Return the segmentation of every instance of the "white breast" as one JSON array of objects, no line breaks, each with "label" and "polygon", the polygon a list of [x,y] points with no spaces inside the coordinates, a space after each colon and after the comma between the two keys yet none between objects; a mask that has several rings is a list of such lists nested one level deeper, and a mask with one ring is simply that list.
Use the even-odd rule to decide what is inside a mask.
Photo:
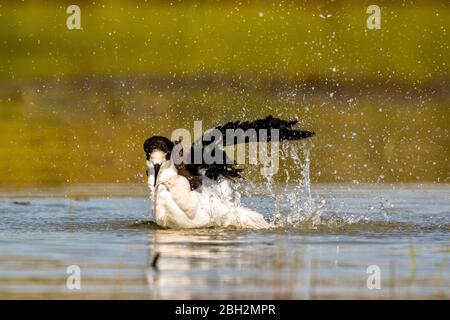
[{"label": "white breast", "polygon": [[157,224],[169,228],[195,228],[208,227],[212,225],[210,217],[208,213],[197,208],[195,216],[191,219],[177,204],[174,200],[173,194],[169,192],[166,186],[160,185],[155,195],[154,212],[154,217]]},{"label": "white breast", "polygon": [[218,181],[205,181],[204,185],[197,191],[191,191],[187,180],[184,176],[179,176],[174,167],[169,170],[165,170],[158,175],[157,187],[153,186],[154,178],[150,174],[149,181],[149,185],[152,196],[153,204],[153,215],[156,223],[162,227],[171,228],[201,228],[214,226],[221,227],[252,228],[256,229],[269,228],[270,226],[260,214],[244,207],[234,201],[233,192],[227,180]]}]

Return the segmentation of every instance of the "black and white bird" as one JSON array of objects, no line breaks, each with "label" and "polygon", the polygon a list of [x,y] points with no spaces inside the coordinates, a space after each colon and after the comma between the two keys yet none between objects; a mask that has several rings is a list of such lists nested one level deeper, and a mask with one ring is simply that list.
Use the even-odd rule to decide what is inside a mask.
[{"label": "black and white bird", "polygon": [[[172,142],[168,138],[160,136],[153,136],[145,141],[144,146],[147,162],[148,183],[153,204],[153,217],[158,225],[168,228],[185,228],[222,227],[251,228],[260,229],[269,228],[270,224],[266,221],[262,215],[241,205],[235,205],[233,199],[233,192],[230,183],[237,179],[241,178],[242,169],[237,168],[235,163],[229,161],[223,148],[211,148],[217,152],[223,152],[218,157],[224,160],[211,163],[207,163],[203,160],[198,163],[194,161],[194,152],[199,143],[201,151],[218,143],[223,147],[241,142],[269,142],[273,139],[271,134],[261,135],[260,132],[277,129],[279,141],[288,140],[299,140],[313,136],[314,132],[298,130],[294,128],[298,121],[286,121],[269,116],[255,121],[242,121],[229,122],[224,125],[215,127],[222,135],[222,139],[205,141],[204,139],[194,142],[185,158],[193,160],[186,163],[174,162],[173,154],[174,146],[179,142]],[[251,137],[246,136],[241,139],[227,139],[228,129],[234,130],[234,132],[245,132],[250,129],[254,129],[257,134]]]}]

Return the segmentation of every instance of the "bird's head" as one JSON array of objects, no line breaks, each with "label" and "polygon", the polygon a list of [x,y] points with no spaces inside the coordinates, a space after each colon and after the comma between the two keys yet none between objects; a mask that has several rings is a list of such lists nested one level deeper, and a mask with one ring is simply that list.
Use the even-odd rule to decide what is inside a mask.
[{"label": "bird's head", "polygon": [[157,180],[164,170],[171,168],[173,164],[171,158],[171,154],[174,144],[173,142],[166,138],[161,136],[153,136],[145,141],[144,146],[144,150],[146,154],[146,158],[148,181],[150,185],[156,186]]}]

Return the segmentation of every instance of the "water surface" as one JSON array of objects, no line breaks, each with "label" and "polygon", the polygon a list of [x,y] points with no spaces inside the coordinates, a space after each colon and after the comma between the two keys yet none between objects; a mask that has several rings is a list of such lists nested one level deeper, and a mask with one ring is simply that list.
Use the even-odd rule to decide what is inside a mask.
[{"label": "water surface", "polygon": [[[311,199],[302,200],[308,207],[287,201],[275,205],[274,196],[263,191],[244,192],[241,201],[246,205],[262,213],[270,220],[277,211],[279,228],[263,231],[223,229],[164,230],[152,223],[149,212],[151,205],[143,189],[116,186],[112,189],[95,186],[78,186],[78,197],[67,197],[67,190],[58,189],[19,191],[2,189],[0,203],[0,298],[60,298],[67,299],[102,298],[125,299],[137,298],[152,299],[181,298],[216,299],[240,299],[395,298],[450,298],[450,185],[440,184],[424,185],[326,185],[312,185]],[[66,268],[72,264],[81,267],[81,290],[69,290],[66,286]],[[366,281],[369,276],[366,271],[370,265],[379,266],[381,273],[381,289],[368,290]],[[151,266],[156,253],[161,254],[155,266]],[[293,187],[282,192],[295,194],[297,190]]]}]

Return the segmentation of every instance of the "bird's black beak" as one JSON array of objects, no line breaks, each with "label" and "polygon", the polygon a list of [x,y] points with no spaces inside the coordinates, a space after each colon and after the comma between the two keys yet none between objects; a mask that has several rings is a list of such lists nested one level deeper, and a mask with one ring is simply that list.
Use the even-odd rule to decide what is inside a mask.
[{"label": "bird's black beak", "polygon": [[156,184],[158,173],[160,169],[161,165],[159,164],[154,164],[154,170],[155,174],[154,179],[154,186],[156,186]]}]

